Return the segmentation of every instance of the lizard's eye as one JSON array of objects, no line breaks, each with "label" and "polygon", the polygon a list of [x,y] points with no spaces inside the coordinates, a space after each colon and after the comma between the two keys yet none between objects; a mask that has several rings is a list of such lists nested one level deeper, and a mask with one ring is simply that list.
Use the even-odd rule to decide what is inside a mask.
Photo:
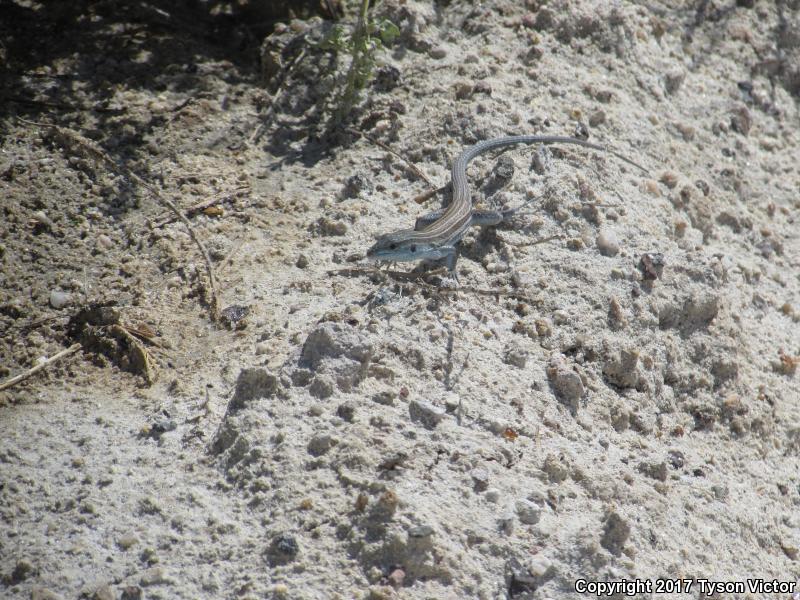
[{"label": "lizard's eye", "polygon": [[395,250],[397,247],[398,246],[394,243],[391,243],[389,246],[389,247],[391,250]]},{"label": "lizard's eye", "polygon": [[412,253],[416,252],[416,245],[411,245],[410,248],[409,248]]}]

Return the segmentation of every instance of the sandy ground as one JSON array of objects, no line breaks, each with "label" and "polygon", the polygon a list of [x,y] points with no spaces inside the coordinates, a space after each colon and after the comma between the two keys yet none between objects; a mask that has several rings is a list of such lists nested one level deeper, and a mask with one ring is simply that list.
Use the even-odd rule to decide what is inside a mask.
[{"label": "sandy ground", "polygon": [[[253,2],[227,12],[223,4],[88,2],[43,4],[21,1],[0,3],[2,82],[0,182],[0,383],[76,343],[79,350],[0,394],[0,597],[37,599],[308,598],[592,598],[597,583],[635,585],[638,598],[790,598],[800,570],[800,385],[796,371],[800,358],[800,8],[796,1],[607,2],[586,0],[453,2],[385,1],[376,11],[399,26],[400,38],[380,53],[375,78],[348,122],[414,163],[438,187],[449,182],[449,165],[464,147],[486,138],[519,133],[587,135],[643,164],[645,174],[609,155],[574,147],[520,147],[476,159],[470,171],[475,201],[487,206],[532,204],[509,225],[469,233],[461,245],[457,291],[439,274],[375,274],[362,258],[375,235],[404,227],[448,197],[413,202],[431,188],[402,160],[367,138],[327,131],[333,77],[348,65],[314,43],[328,30],[321,20],[287,21],[265,40],[267,15]],[[214,322],[205,263],[183,224],[172,218],[163,198],[185,207],[216,200],[188,218],[208,252],[226,321]],[[785,589],[746,588],[748,581],[786,582]]]}]

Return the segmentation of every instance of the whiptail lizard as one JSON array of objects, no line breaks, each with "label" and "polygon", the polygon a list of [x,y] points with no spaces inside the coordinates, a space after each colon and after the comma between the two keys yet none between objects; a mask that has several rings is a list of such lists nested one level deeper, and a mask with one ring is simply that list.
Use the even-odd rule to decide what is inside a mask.
[{"label": "whiptail lizard", "polygon": [[572,144],[610,153],[624,161],[646,172],[644,168],[621,154],[602,146],[581,139],[563,136],[519,135],[489,139],[468,148],[461,153],[452,167],[452,200],[447,208],[418,218],[414,229],[406,229],[379,236],[376,242],[367,252],[367,257],[372,260],[395,261],[412,261],[426,259],[432,260],[446,258],[449,271],[454,271],[457,254],[456,246],[472,225],[486,226],[495,225],[512,216],[518,209],[502,211],[493,210],[485,211],[473,210],[469,186],[466,174],[467,165],[476,157],[490,150],[514,144]]}]

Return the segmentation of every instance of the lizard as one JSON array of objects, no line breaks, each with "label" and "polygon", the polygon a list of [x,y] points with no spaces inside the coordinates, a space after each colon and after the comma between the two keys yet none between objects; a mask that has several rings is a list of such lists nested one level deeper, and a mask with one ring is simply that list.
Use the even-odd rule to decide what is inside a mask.
[{"label": "lizard", "polygon": [[405,229],[378,236],[376,242],[367,250],[367,258],[371,260],[397,262],[401,261],[434,260],[445,258],[448,270],[454,274],[457,252],[456,247],[471,226],[490,226],[499,224],[516,213],[518,208],[504,211],[492,210],[475,210],[472,205],[469,185],[465,171],[473,159],[490,150],[518,144],[572,144],[610,153],[623,161],[647,172],[645,168],[621,154],[604,146],[574,137],[541,135],[517,135],[488,139],[467,148],[459,155],[452,167],[452,200],[446,208],[418,218],[413,229]]}]

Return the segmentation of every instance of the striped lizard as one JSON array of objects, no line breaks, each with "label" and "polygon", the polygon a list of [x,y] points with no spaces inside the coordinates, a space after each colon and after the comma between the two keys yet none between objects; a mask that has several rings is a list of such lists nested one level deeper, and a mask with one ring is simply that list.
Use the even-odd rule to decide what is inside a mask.
[{"label": "striped lizard", "polygon": [[465,149],[456,160],[452,168],[452,200],[446,208],[418,218],[414,229],[405,229],[379,236],[373,246],[368,249],[367,258],[372,260],[397,261],[433,260],[446,258],[448,270],[453,274],[457,255],[456,246],[472,225],[489,226],[498,224],[516,213],[518,209],[478,211],[473,209],[466,171],[469,163],[478,156],[490,150],[516,144],[572,144],[610,153],[622,160],[646,172],[644,168],[621,154],[605,147],[581,139],[563,136],[519,135],[489,139]]}]

